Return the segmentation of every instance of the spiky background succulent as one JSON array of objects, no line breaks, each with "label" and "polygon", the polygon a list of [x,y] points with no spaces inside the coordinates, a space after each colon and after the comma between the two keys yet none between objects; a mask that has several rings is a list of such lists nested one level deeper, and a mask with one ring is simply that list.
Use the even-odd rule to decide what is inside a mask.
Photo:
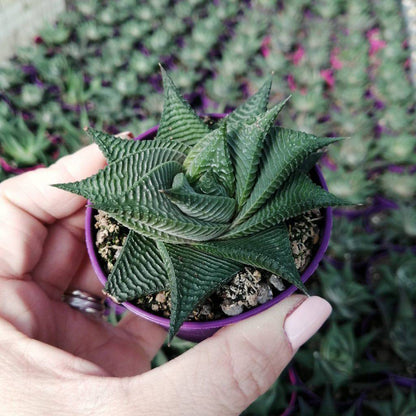
[{"label": "spiky background succulent", "polygon": [[266,81],[259,91],[211,130],[195,113],[181,96],[169,76],[162,68],[165,96],[164,108],[157,136],[154,141],[127,141],[93,130],[89,130],[108,160],[108,166],[97,174],[80,182],[57,185],[63,189],[79,194],[89,199],[95,208],[102,210],[130,229],[125,245],[109,277],[105,290],[116,301],[128,301],[147,294],[169,289],[172,295],[170,338],[174,335],[196,305],[221,285],[227,283],[246,264],[275,273],[305,291],[294,262],[285,221],[309,210],[343,203],[311,180],[307,173],[314,165],[317,151],[339,138],[322,138],[274,126],[276,117],[284,105],[284,101],[267,110],[271,80]]}]

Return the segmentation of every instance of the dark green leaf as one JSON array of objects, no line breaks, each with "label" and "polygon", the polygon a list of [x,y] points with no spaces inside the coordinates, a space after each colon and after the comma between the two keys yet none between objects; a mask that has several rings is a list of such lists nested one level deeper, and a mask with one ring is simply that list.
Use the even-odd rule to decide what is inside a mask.
[{"label": "dark green leaf", "polygon": [[150,142],[137,142],[143,144],[139,148],[145,147],[140,151],[129,154],[110,164],[96,174],[81,181],[72,183],[54,185],[60,188],[80,195],[92,201],[93,204],[98,204],[106,201],[124,193],[132,187],[145,175],[157,165],[170,161],[174,161],[179,163],[183,162],[185,155],[173,148],[163,142],[159,143],[161,146],[149,141]]},{"label": "dark green leaf", "polygon": [[194,146],[183,163],[187,176],[191,183],[195,182],[202,174],[210,171],[215,172],[221,185],[226,189],[229,196],[234,195],[235,180],[233,167],[227,143],[226,126],[224,125],[206,136]]},{"label": "dark green leaf", "polygon": [[169,279],[163,261],[156,244],[153,240],[133,231],[130,231],[120,254],[108,278],[105,290],[111,297],[119,302],[122,302],[135,299],[147,294],[158,292],[169,288]]},{"label": "dark green leaf", "polygon": [[281,103],[263,114],[244,124],[237,125],[231,129],[229,137],[229,143],[231,151],[231,155],[235,169],[236,183],[236,198],[239,209],[243,206],[249,196],[256,179],[257,174],[264,142],[268,131],[274,123],[276,118],[282,107]]},{"label": "dark green leaf", "polygon": [[220,182],[216,174],[211,169],[203,174],[193,186],[198,192],[210,195],[224,196],[228,195],[227,191],[224,187]]},{"label": "dark green leaf", "polygon": [[222,285],[230,281],[234,275],[240,271],[242,267],[240,263],[216,257],[196,250],[188,246],[182,245],[167,244],[159,243],[159,247],[163,256],[165,262],[165,266],[170,278],[171,286],[172,303],[170,327],[169,332],[169,339],[172,339],[188,316],[200,302]]},{"label": "dark green leaf", "polygon": [[192,146],[194,145],[209,132],[209,128],[207,127],[181,95],[165,70],[161,67],[164,89],[164,105],[161,120],[156,139],[161,140],[174,140]]},{"label": "dark green leaf", "polygon": [[195,192],[188,182],[184,173],[180,173],[174,177],[172,188],[167,190],[163,190],[163,193],[177,206],[187,215],[206,221],[221,223],[228,223],[234,213],[236,205],[235,200],[228,197],[202,194]]},{"label": "dark green leaf", "polygon": [[321,148],[341,139],[337,138],[321,138],[308,134],[278,127],[274,127],[270,132],[265,142],[264,151],[262,155],[261,168],[257,181],[246,203],[236,219],[235,224],[242,223],[261,207],[269,198],[289,177],[289,176],[301,166],[303,161],[311,154]]},{"label": "dark green leaf", "polygon": [[187,240],[203,241],[214,238],[224,233],[229,225],[203,221],[187,216],[164,195],[159,190],[171,188],[174,178],[181,170],[181,165],[176,162],[167,162],[158,166],[148,173],[122,194],[113,196],[108,195],[107,199],[93,200],[94,206],[107,212],[114,218],[127,227],[138,232],[144,232],[147,236],[155,230],[157,234],[162,233],[161,237],[171,242],[171,237]]},{"label": "dark green leaf", "polygon": [[244,122],[251,118],[256,117],[263,113],[267,111],[267,109],[272,82],[272,77],[269,77],[258,91],[252,96],[244,103],[238,107],[224,119],[220,122],[222,123],[231,124],[235,123]]},{"label": "dark green leaf", "polygon": [[175,141],[163,141],[163,142],[152,140],[133,140],[125,139],[111,135],[107,133],[98,131],[88,127],[86,131],[89,136],[97,143],[109,163],[116,161],[128,155],[150,149],[158,150],[159,148],[168,149],[179,154],[185,155],[189,152],[190,147],[182,143]]},{"label": "dark green leaf", "polygon": [[264,230],[275,225],[313,209],[339,205],[345,205],[345,201],[341,200],[314,183],[305,173],[296,173],[282,189],[259,210],[253,216],[243,223],[235,226],[232,225],[230,231],[220,238],[233,238],[240,237]]},{"label": "dark green leaf", "polygon": [[265,231],[245,237],[219,241],[213,241],[195,245],[198,249],[219,257],[223,257],[232,260],[261,269],[267,270],[280,276],[306,293],[306,289],[300,278],[294,262],[293,256],[287,228],[283,223]]}]

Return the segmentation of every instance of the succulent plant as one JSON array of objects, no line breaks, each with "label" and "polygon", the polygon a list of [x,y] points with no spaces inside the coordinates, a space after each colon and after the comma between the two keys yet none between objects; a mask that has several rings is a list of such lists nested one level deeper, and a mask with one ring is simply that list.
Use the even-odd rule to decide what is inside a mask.
[{"label": "succulent plant", "polygon": [[[416,284],[414,280],[414,276],[416,272],[416,260],[411,250],[403,252],[392,251],[374,261],[370,269],[371,284],[376,295],[383,298],[388,298],[395,299],[397,294],[402,291],[408,295],[413,302],[416,302]],[[386,313],[386,317],[390,319],[391,315],[390,311]]]},{"label": "succulent plant", "polygon": [[334,225],[331,237],[331,243],[327,253],[328,257],[338,263],[351,262],[353,267],[359,264],[369,260],[371,256],[375,254],[379,247],[380,232],[371,232],[370,234],[364,226],[363,218],[355,218],[351,219],[343,216],[335,216],[333,220]]},{"label": "succulent plant", "polygon": [[365,401],[365,412],[372,412],[367,414],[378,416],[388,416],[395,415],[410,416],[416,413],[416,391],[411,388],[403,388],[393,384],[391,387],[391,397],[384,395],[383,400],[377,400],[373,399]]},{"label": "succulent plant", "polygon": [[133,20],[129,20],[123,24],[120,29],[121,35],[123,37],[131,38],[135,41],[140,40],[151,30],[151,23],[147,22]]},{"label": "succulent plant", "polygon": [[61,45],[65,43],[68,39],[71,33],[70,30],[63,25],[59,23],[55,25],[48,25],[44,26],[40,33],[43,41],[48,45]]},{"label": "succulent plant", "polygon": [[9,66],[4,66],[0,67],[0,90],[5,90],[10,88],[22,82],[24,76],[23,72],[19,69],[14,68],[12,65],[7,65]]},{"label": "succulent plant", "polygon": [[[405,376],[416,377],[416,347],[413,341],[416,335],[416,328],[414,307],[415,303],[415,297],[414,282],[411,283],[413,287],[409,290],[401,283],[401,287],[396,283],[389,287],[381,280],[375,290],[377,297],[378,308],[380,312],[380,319],[373,319],[370,322],[371,328],[378,331],[378,335],[373,341],[370,347],[371,352],[380,363],[384,363],[389,367],[389,371]],[[415,265],[410,267],[406,266],[408,270],[399,272],[410,274],[404,278],[409,281],[414,274]]]},{"label": "succulent plant", "polygon": [[370,218],[370,224],[375,230],[382,231],[382,236],[385,243],[398,245],[401,246],[416,246],[416,207],[414,203],[407,204],[399,202],[397,208],[375,212]]},{"label": "succulent plant", "polygon": [[135,73],[140,76],[148,76],[154,73],[155,68],[157,67],[158,61],[157,57],[153,55],[147,56],[140,52],[136,51],[131,54],[129,62],[129,69]]},{"label": "succulent plant", "polygon": [[22,87],[20,96],[15,98],[15,102],[17,106],[23,109],[33,108],[38,106],[42,103],[44,96],[44,89],[38,85],[32,84],[27,84]]},{"label": "succulent plant", "polygon": [[346,262],[341,270],[326,262],[325,267],[320,269],[318,274],[320,279],[320,283],[324,297],[333,305],[334,311],[334,319],[338,322],[342,321],[349,322],[356,322],[360,321],[367,316],[373,311],[372,297],[369,290],[357,281],[351,262]]},{"label": "succulent plant", "polygon": [[312,4],[312,9],[313,11],[328,21],[333,18],[334,18],[341,12],[342,8],[342,0],[318,0]]},{"label": "succulent plant", "polygon": [[104,26],[100,26],[96,21],[86,21],[77,27],[77,36],[85,42],[97,42],[103,39],[110,37],[112,34],[112,28]]},{"label": "succulent plant", "polygon": [[77,0],[75,4],[76,8],[79,12],[81,14],[85,16],[93,16],[97,13],[100,8],[100,2],[97,0],[88,0],[90,1]]},{"label": "succulent plant", "polygon": [[339,146],[335,146],[330,149],[329,155],[338,166],[343,166],[352,169],[356,169],[360,167],[365,167],[369,161],[373,158],[374,152],[372,148],[375,142],[359,135],[355,135],[344,141]]},{"label": "succulent plant", "polygon": [[169,76],[162,69],[165,93],[165,102],[157,137],[152,141],[126,141],[92,130],[90,132],[109,161],[108,167],[84,181],[56,186],[87,197],[95,208],[105,211],[130,230],[126,243],[109,277],[105,290],[110,296],[120,302],[134,299],[147,294],[169,289],[172,296],[171,324],[169,332],[171,339],[196,305],[218,287],[227,282],[247,264],[279,275],[302,290],[306,291],[297,271],[292,255],[285,221],[314,208],[345,203],[313,183],[306,173],[316,160],[315,152],[340,138],[322,138],[272,126],[285,101],[280,103],[270,109],[266,110],[271,83],[271,79],[250,99],[227,117],[212,131],[193,111],[180,95]]},{"label": "succulent plant", "polygon": [[380,364],[372,362],[365,357],[365,353],[369,345],[377,333],[373,332],[365,334],[358,338],[356,337],[352,323],[337,324],[336,322],[332,322],[330,327],[321,339],[319,351],[315,351],[313,355],[315,369],[313,377],[308,383],[310,385],[315,385],[319,386],[332,385],[335,391],[348,385],[352,388],[353,384],[357,383],[363,376],[368,377],[369,374],[379,372],[382,367]]},{"label": "succulent plant", "polygon": [[403,134],[395,136],[384,135],[377,141],[375,143],[377,150],[378,156],[388,163],[395,164],[407,164],[416,165],[416,136],[409,134]]},{"label": "succulent plant", "polygon": [[24,120],[20,117],[17,117],[3,126],[0,131],[0,147],[3,155],[10,161],[15,163],[19,166],[31,166],[41,162],[44,163],[46,160],[44,151],[51,146],[50,141],[46,138],[44,125],[40,125],[35,133],[30,130]]},{"label": "succulent plant", "polygon": [[348,200],[352,204],[363,204],[369,202],[376,192],[377,191],[373,184],[369,179],[365,171],[361,170],[348,170],[341,166],[338,166],[336,170],[327,169],[324,165],[323,168],[324,174],[330,191],[339,197]]},{"label": "succulent plant", "polygon": [[413,202],[416,195],[416,187],[415,174],[409,171],[399,172],[389,171],[385,171],[379,176],[378,180],[380,188],[386,197],[392,198],[396,200],[406,202],[404,201]]}]

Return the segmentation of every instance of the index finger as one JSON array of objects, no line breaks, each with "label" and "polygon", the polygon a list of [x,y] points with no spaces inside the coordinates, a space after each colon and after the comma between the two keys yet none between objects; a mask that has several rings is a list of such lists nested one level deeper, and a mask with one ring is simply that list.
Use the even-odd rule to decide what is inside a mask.
[{"label": "index finger", "polygon": [[85,203],[85,198],[61,190],[53,187],[50,185],[57,183],[78,181],[92,175],[105,166],[105,159],[96,144],[92,144],[82,149],[71,155],[66,156],[60,159],[54,164],[48,168],[44,168],[29,172],[7,180],[0,184],[0,198],[3,198],[16,207],[24,211],[43,223],[50,224],[58,219],[62,219],[69,216],[79,210]]}]

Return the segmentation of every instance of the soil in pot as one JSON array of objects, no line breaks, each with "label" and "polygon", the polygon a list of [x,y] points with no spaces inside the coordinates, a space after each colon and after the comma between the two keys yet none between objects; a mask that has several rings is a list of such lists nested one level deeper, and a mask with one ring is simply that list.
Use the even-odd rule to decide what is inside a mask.
[{"label": "soil in pot", "polygon": [[[265,303],[269,301],[290,286],[278,276],[267,271],[254,269],[252,266],[243,268],[230,283],[219,289],[198,306],[188,318],[188,321],[207,321],[216,320],[238,315]],[[296,267],[300,273],[308,266],[319,246],[320,235],[324,222],[324,210],[314,210],[287,222]],[[95,242],[99,260],[104,271],[109,274],[121,250],[128,233],[127,229],[122,226],[103,212],[97,212],[95,216]],[[134,300],[129,302],[148,312],[166,318],[170,318],[170,294],[167,290]]]}]

